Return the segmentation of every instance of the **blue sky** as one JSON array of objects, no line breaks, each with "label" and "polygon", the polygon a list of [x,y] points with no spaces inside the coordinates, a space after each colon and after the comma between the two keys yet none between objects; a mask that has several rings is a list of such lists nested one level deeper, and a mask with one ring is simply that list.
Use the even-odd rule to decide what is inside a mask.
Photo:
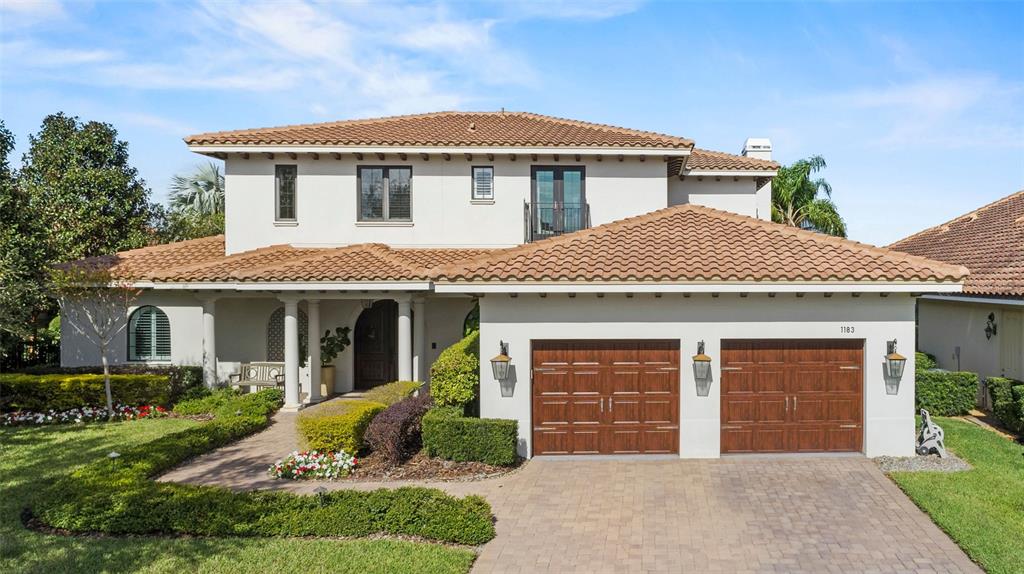
[{"label": "blue sky", "polygon": [[693,137],[701,147],[737,153],[747,136],[771,137],[778,160],[788,162],[813,154],[824,155],[829,165],[825,173],[854,239],[882,245],[955,216],[1024,187],[1024,2],[862,3],[714,3],[617,1],[453,2],[419,3],[283,1],[241,4],[233,2],[80,2],[0,0],[0,113],[23,149],[45,114],[58,111],[112,123],[130,144],[131,158],[160,200],[171,176],[204,159],[189,153],[180,138],[194,132],[441,110],[524,110]]}]

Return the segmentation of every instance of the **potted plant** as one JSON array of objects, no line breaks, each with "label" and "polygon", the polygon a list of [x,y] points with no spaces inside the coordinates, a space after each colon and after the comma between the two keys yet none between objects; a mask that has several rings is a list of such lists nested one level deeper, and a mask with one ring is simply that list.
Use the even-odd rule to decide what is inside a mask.
[{"label": "potted plant", "polygon": [[333,363],[335,359],[345,348],[351,344],[349,337],[350,327],[336,327],[333,334],[330,330],[326,331],[324,335],[320,340],[321,348],[321,396],[326,397],[330,395],[329,390],[333,391],[334,385],[335,367]]}]

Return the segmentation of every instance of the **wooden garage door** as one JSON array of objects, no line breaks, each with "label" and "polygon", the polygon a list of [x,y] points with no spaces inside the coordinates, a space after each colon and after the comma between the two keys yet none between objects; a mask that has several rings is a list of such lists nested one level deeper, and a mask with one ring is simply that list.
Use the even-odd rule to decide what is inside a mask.
[{"label": "wooden garage door", "polygon": [[726,453],[781,452],[856,452],[862,449],[863,421],[863,340],[722,340],[721,452]]},{"label": "wooden garage door", "polygon": [[534,341],[532,354],[533,434],[534,455],[579,454],[646,454],[678,452],[679,414],[679,341],[606,341],[586,340],[582,341]]}]

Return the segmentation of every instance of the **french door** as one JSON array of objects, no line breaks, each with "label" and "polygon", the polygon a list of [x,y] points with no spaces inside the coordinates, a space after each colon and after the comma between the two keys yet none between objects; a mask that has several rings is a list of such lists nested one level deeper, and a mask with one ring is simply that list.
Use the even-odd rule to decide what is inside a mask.
[{"label": "french door", "polygon": [[577,231],[588,227],[585,193],[585,168],[581,166],[554,167],[540,166],[532,166],[532,224],[534,237],[538,239]]}]

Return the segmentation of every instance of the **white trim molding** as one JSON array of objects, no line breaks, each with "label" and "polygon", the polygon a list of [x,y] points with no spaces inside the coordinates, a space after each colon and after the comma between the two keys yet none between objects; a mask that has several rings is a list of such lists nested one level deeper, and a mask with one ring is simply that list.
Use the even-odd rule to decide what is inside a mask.
[{"label": "white trim molding", "polygon": [[977,297],[964,295],[958,296],[926,294],[921,297],[923,299],[939,301],[959,302],[994,305],[1017,306],[1024,306],[1024,297],[1014,298],[1002,298],[978,296]]},{"label": "white trim molding", "polygon": [[771,293],[794,292],[817,293],[843,292],[888,293],[960,293],[963,287],[961,283],[917,282],[840,282],[708,283],[610,283],[508,282],[458,283],[436,283],[433,289],[439,293]]}]

